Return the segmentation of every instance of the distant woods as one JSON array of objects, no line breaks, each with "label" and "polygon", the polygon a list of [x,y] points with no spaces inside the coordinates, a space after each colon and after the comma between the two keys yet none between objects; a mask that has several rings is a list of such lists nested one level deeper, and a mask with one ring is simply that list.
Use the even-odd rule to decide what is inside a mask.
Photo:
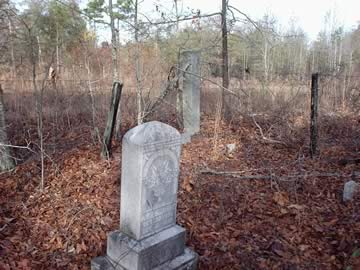
[{"label": "distant woods", "polygon": [[[179,50],[197,48],[202,50],[204,68],[210,76],[220,77],[222,73],[221,24],[220,12],[209,17],[199,11],[180,10],[178,1],[174,1],[173,10],[156,5],[152,14],[141,15],[141,4],[137,9],[132,1],[122,0],[113,3],[93,0],[82,10],[75,1],[64,0],[38,1],[25,1],[25,9],[17,9],[15,3],[7,0],[0,0],[0,43],[1,57],[0,61],[1,79],[19,76],[24,77],[29,76],[29,46],[33,47],[37,64],[41,67],[51,62],[60,79],[88,79],[84,61],[84,47],[89,55],[88,60],[92,79],[106,78],[110,80],[112,72],[111,62],[112,56],[111,48],[116,48],[117,62],[115,71],[124,79],[130,80],[132,68],[144,69],[150,56],[158,58],[165,70],[176,63]],[[328,74],[349,76],[358,72],[360,61],[360,27],[347,32],[342,25],[334,22],[335,14],[330,14],[325,18],[323,29],[315,41],[309,41],[306,34],[295,21],[290,21],[286,29],[281,29],[277,19],[269,14],[265,14],[262,19],[250,22],[247,18],[229,7],[232,12],[227,12],[229,76],[244,79],[251,78],[265,81],[297,76],[301,78],[315,72]],[[103,41],[104,35],[110,38],[110,28],[114,28],[112,39]],[[29,29],[31,34],[31,42],[25,34]],[[134,16],[138,9],[137,19],[134,24]],[[136,39],[132,38],[135,31]],[[109,15],[112,21],[108,22]],[[140,51],[136,53],[137,46]]]},{"label": "distant woods", "polygon": [[[91,0],[82,9],[74,0],[25,1],[20,10],[12,0],[0,0],[0,75],[5,93],[9,91],[31,91],[36,88],[53,91],[57,95],[73,91],[85,91],[89,97],[85,104],[91,107],[91,118],[94,134],[98,134],[97,125],[101,122],[97,96],[105,90],[108,94],[115,80],[124,84],[123,94],[136,93],[135,102],[127,113],[139,123],[143,120],[150,99],[159,97],[164,90],[168,71],[178,65],[181,51],[192,49],[200,50],[202,89],[211,88],[218,92],[228,88],[231,94],[229,102],[235,109],[240,108],[250,112],[259,107],[254,99],[259,98],[258,103],[275,102],[277,98],[284,100],[285,96],[304,98],[296,104],[307,104],[304,95],[297,90],[295,86],[310,84],[311,74],[319,72],[320,101],[332,107],[351,105],[355,108],[360,101],[360,93],[356,78],[360,75],[360,25],[350,30],[336,22],[336,14],[330,13],[324,18],[323,29],[314,40],[309,40],[306,32],[292,19],[285,27],[281,27],[278,19],[269,13],[256,21],[226,0],[221,11],[206,15],[200,10],[185,9],[180,0],[175,0],[168,7],[158,4],[153,6],[152,12],[142,10],[141,2],[128,0],[108,1]],[[115,135],[119,137],[120,121],[116,122]],[[28,81],[47,80],[48,82],[37,85]],[[277,92],[285,83],[290,90]],[[50,72],[57,75],[55,79],[46,75]],[[322,86],[330,90],[321,94]],[[63,105],[58,97],[56,106]],[[227,77],[230,82],[223,83]],[[120,109],[118,119],[122,118]],[[66,122],[71,123],[67,115]],[[65,111],[59,107],[58,112]],[[224,65],[224,54],[227,59]]]},{"label": "distant woods", "polygon": [[[211,14],[185,8],[181,0],[167,1],[169,7],[159,3],[153,6],[151,11],[143,10],[142,1],[120,0],[90,0],[83,8],[74,0],[25,0],[20,6],[14,0],[0,0],[0,83],[4,91],[4,108],[1,113],[9,126],[6,130],[10,133],[3,141],[10,140],[20,131],[30,137],[36,132],[39,138],[31,146],[41,154],[43,169],[50,150],[55,152],[61,131],[79,129],[84,125],[89,132],[92,142],[111,148],[111,133],[120,140],[123,129],[135,124],[154,119],[176,123],[181,129],[182,125],[176,106],[176,98],[182,95],[179,57],[183,51],[196,50],[201,53],[199,77],[201,92],[201,115],[215,116],[219,127],[223,107],[230,113],[226,120],[235,121],[242,116],[256,116],[266,119],[272,114],[276,116],[278,129],[257,120],[257,128],[263,132],[263,137],[268,138],[268,133],[274,130],[282,142],[282,131],[289,140],[288,144],[299,137],[289,125],[299,125],[292,117],[296,114],[306,114],[305,124],[309,124],[311,74],[319,73],[319,123],[322,116],[337,111],[360,111],[360,24],[353,29],[347,29],[336,21],[336,14],[330,12],[324,19],[323,29],[314,41],[309,39],[306,33],[294,19],[282,28],[277,18],[268,13],[256,21],[252,16],[231,5],[231,1],[222,1],[222,8]],[[106,118],[109,114],[111,91],[114,82],[123,85],[117,111],[113,106],[109,118],[110,128],[105,129]],[[111,155],[108,148],[102,156]],[[175,80],[168,77],[173,71]],[[36,128],[30,126],[36,122]]]}]

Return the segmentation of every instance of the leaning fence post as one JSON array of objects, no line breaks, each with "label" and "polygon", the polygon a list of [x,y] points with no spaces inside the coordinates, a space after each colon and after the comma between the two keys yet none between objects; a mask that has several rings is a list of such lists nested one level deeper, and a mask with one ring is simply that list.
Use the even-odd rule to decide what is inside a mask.
[{"label": "leaning fence post", "polygon": [[101,157],[107,159],[111,156],[111,144],[114,128],[115,126],[117,113],[121,96],[121,95],[123,84],[118,82],[114,82],[113,84],[111,100],[110,108],[106,125],[103,138],[101,154]]},{"label": "leaning fence post", "polygon": [[318,73],[314,73],[313,75],[312,73],[311,90],[311,113],[310,134],[310,155],[312,159],[316,154],[317,150],[318,125],[318,101],[319,103],[318,96],[318,79],[319,75]]}]

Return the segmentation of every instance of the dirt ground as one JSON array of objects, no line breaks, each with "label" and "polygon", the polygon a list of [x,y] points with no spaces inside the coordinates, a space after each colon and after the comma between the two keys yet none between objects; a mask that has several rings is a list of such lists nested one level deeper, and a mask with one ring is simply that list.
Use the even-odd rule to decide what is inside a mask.
[{"label": "dirt ground", "polygon": [[[355,253],[360,246],[360,211],[358,200],[352,203],[342,203],[342,192],[344,183],[352,178],[357,181],[360,164],[345,164],[339,160],[358,157],[360,141],[359,124],[356,119],[347,119],[340,128],[329,126],[320,143],[320,155],[314,159],[309,159],[307,141],[292,147],[267,142],[262,140],[256,127],[249,121],[241,120],[231,125],[223,125],[218,135],[217,147],[214,151],[214,119],[203,119],[201,133],[193,137],[191,142],[183,147],[179,184],[177,222],[187,230],[187,244],[200,255],[198,269],[282,269],[286,270],[307,269],[360,269],[360,262]],[[99,159],[99,148],[82,139],[83,133],[64,135],[63,139],[69,147],[57,152],[56,158],[47,161],[44,193],[38,190],[40,178],[39,159],[33,158],[21,164],[12,172],[0,175],[0,269],[89,269],[91,258],[105,254],[106,234],[119,227],[120,181],[121,144],[115,144],[114,157],[110,162]],[[235,150],[230,154],[226,149],[226,144],[236,144]],[[82,142],[77,145],[70,142]]]}]

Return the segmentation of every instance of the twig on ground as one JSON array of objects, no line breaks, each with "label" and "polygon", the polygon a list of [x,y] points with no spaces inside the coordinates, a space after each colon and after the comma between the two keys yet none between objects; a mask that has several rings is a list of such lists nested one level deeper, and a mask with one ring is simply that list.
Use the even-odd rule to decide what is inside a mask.
[{"label": "twig on ground", "polygon": [[86,207],[80,210],[74,214],[67,227],[66,232],[68,232],[72,224],[78,215],[83,212],[90,209],[90,210],[94,210],[93,207],[89,206],[87,207]]},{"label": "twig on ground", "polygon": [[240,172],[236,171],[217,171],[209,169],[203,169],[199,171],[201,174],[218,175],[230,176],[231,177],[241,179],[265,179],[263,180],[271,179],[271,176],[267,175],[251,175],[245,176],[238,173]]},{"label": "twig on ground", "polygon": [[1,231],[5,230],[8,225],[9,224],[14,220],[16,219],[14,218],[10,218],[6,220],[8,221],[0,228],[0,232],[3,232]]},{"label": "twig on ground", "polygon": [[288,146],[287,144],[281,141],[276,140],[269,138],[265,136],[261,127],[256,121],[254,115],[252,115],[252,118],[254,123],[257,127],[258,128],[262,138],[265,142],[276,144],[279,144],[284,146]]},{"label": "twig on ground", "polygon": [[[241,175],[246,171],[220,171],[212,169],[206,167],[199,170],[200,175],[201,174],[216,175],[222,175],[240,179],[249,179],[249,180],[253,179],[264,180],[273,179],[275,176],[275,174],[267,175]],[[279,176],[278,179],[285,181],[289,179],[299,178],[314,177],[341,177],[345,178],[354,177],[360,177],[360,172],[354,172],[351,174],[327,173],[323,173],[303,174],[298,174],[282,176]]]}]

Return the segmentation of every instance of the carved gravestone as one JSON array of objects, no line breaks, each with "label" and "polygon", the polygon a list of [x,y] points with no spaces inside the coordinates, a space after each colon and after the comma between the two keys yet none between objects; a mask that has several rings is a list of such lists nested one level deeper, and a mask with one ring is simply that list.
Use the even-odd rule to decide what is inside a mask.
[{"label": "carved gravestone", "polygon": [[169,125],[154,121],[137,126],[126,133],[123,140],[121,191],[120,230],[112,232],[108,235],[107,248],[107,256],[94,258],[91,265],[93,270],[112,269],[144,270],[153,269],[196,269],[197,254],[185,247],[185,230],[176,224],[176,209],[180,153],[182,140],[180,133]]},{"label": "carved gravestone", "polygon": [[181,69],[183,73],[182,80],[182,108],[184,131],[185,133],[190,135],[190,136],[200,131],[200,65],[200,51],[196,50],[189,50],[187,51],[182,51],[181,56]]}]

